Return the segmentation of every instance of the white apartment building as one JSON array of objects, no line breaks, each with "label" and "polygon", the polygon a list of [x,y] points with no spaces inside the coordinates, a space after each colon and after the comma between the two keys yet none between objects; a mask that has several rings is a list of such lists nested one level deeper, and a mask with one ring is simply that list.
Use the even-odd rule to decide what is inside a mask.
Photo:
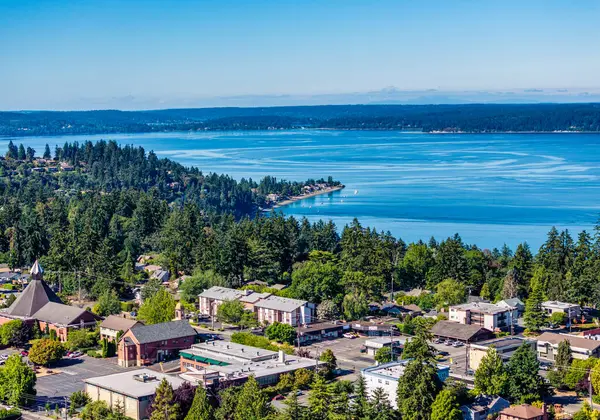
[{"label": "white apartment building", "polygon": [[491,331],[500,330],[507,331],[513,326],[517,324],[518,314],[518,309],[515,307],[503,307],[488,303],[468,303],[449,307],[449,320],[463,324],[470,325],[479,325]]},{"label": "white apartment building", "polygon": [[[393,408],[397,409],[396,397],[397,393],[398,380],[403,374],[406,366],[411,360],[400,360],[402,361],[393,362],[371,367],[365,368],[360,371],[365,381],[366,390],[369,397],[376,388],[381,388],[386,392],[389,401]],[[450,371],[450,366],[438,364],[438,376],[443,383],[449,377]]]},{"label": "white apartment building", "polygon": [[199,296],[199,309],[201,314],[212,316],[216,316],[218,306],[226,301],[237,300],[254,292],[250,290],[239,290],[216,286],[215,286],[203,291]]},{"label": "white apartment building", "polygon": [[258,321],[262,323],[271,323],[276,322],[285,323],[294,326],[299,325],[305,325],[314,321],[316,308],[314,304],[306,301],[275,296],[269,293],[258,293],[251,290],[240,290],[214,286],[202,292],[199,296],[199,305],[200,313],[210,316],[216,316],[219,305],[226,301],[238,300],[243,303],[246,309],[257,313]]},{"label": "white apartment building", "polygon": [[272,295],[253,304],[258,316],[259,323],[271,323],[278,322],[288,324],[293,326],[310,324],[315,317],[315,305],[306,301],[287,298]]},{"label": "white apartment building", "polygon": [[557,301],[547,301],[542,303],[542,309],[550,316],[555,313],[565,313],[570,320],[581,317],[581,309],[580,305],[563,302]]}]

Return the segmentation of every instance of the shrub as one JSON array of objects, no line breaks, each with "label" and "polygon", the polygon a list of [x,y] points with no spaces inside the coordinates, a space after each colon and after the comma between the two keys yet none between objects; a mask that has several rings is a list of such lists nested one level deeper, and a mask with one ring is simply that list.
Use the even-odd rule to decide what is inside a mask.
[{"label": "shrub", "polygon": [[102,355],[95,350],[88,350],[86,354],[90,357],[97,358],[102,358]]},{"label": "shrub", "polygon": [[124,312],[132,312],[134,308],[135,307],[134,302],[129,301],[127,302],[120,302],[121,310]]},{"label": "shrub", "polygon": [[265,330],[265,334],[270,340],[274,340],[283,343],[293,344],[296,338],[297,334],[295,329],[291,325],[275,322],[269,325]]},{"label": "shrub", "polygon": [[47,365],[55,362],[59,360],[64,356],[65,350],[64,346],[59,342],[49,339],[40,339],[34,341],[28,356],[31,362],[40,365]]},{"label": "shrub", "polygon": [[18,408],[14,407],[13,408],[7,409],[0,409],[0,419],[4,420],[17,419],[21,417],[21,412]]}]

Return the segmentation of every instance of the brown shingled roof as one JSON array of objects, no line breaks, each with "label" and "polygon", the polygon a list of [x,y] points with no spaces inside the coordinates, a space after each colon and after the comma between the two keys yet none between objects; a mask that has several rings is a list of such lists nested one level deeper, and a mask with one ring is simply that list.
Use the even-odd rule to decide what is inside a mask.
[{"label": "brown shingled roof", "polygon": [[536,418],[544,414],[542,409],[526,404],[516,406],[512,406],[501,411],[501,414],[508,416],[515,417],[519,419],[525,419],[523,420],[529,419]]},{"label": "brown shingled roof", "polygon": [[133,319],[129,319],[113,315],[109,315],[100,325],[101,327],[112,330],[125,332],[138,323],[140,322]]},{"label": "brown shingled roof", "polygon": [[545,342],[549,343],[553,345],[557,345],[564,341],[568,341],[571,347],[575,347],[592,351],[600,347],[600,341],[588,339],[581,337],[577,337],[565,334],[558,334],[549,332],[545,332],[536,338],[538,342]]}]

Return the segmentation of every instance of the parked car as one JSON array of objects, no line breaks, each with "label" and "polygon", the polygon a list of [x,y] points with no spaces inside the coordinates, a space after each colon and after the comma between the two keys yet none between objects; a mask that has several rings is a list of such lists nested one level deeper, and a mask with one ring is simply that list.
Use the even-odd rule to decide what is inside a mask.
[{"label": "parked car", "polygon": [[9,355],[7,354],[1,354],[0,356],[0,360],[7,360],[9,357]]},{"label": "parked car", "polygon": [[452,345],[454,347],[459,347],[463,346],[463,343],[459,341],[455,341]]},{"label": "parked car", "polygon": [[451,340],[447,340],[443,343],[447,346],[451,346],[453,345],[453,341]]},{"label": "parked car", "polygon": [[24,350],[20,352],[21,356],[26,357],[27,357],[29,353],[27,352],[29,351]]},{"label": "parked car", "polygon": [[282,396],[284,395],[279,394],[275,395],[272,399],[272,401],[275,401],[282,400],[286,397]]},{"label": "parked car", "polygon": [[79,351],[74,351],[69,354],[68,357],[73,359],[74,358],[82,357],[83,353]]},{"label": "parked car", "polygon": [[435,343],[433,344],[442,344],[444,340],[440,338],[436,338],[433,342]]},{"label": "parked car", "polygon": [[356,338],[355,335],[354,335],[350,333],[345,333],[344,332],[343,337],[349,339],[354,339]]}]

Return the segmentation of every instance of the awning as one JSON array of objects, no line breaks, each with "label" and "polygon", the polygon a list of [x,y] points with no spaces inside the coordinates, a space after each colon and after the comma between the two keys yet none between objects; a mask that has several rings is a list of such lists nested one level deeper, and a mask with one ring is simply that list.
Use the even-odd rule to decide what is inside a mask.
[{"label": "awning", "polygon": [[223,366],[227,366],[231,364],[229,363],[220,361],[206,357],[200,356],[185,352],[180,351],[179,355],[186,359],[191,360],[192,360],[210,365]]}]

